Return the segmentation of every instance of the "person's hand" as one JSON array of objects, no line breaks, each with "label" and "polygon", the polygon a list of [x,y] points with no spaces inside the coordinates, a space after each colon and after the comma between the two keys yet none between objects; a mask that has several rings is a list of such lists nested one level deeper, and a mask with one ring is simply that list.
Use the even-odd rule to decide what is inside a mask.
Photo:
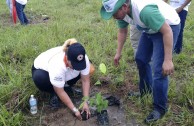
[{"label": "person's hand", "polygon": [[82,112],[80,113],[83,113],[85,111],[87,115],[87,119],[89,119],[91,114],[90,111],[89,107],[87,102],[85,102],[83,106]]},{"label": "person's hand", "polygon": [[114,62],[115,66],[118,66],[119,65],[119,61],[121,57],[121,55],[117,53],[116,53],[114,58]]},{"label": "person's hand", "polygon": [[78,111],[74,113],[76,117],[80,120],[82,120],[81,113]]},{"label": "person's hand", "polygon": [[174,70],[174,66],[172,60],[167,60],[163,62],[163,66],[162,67],[163,71],[162,71],[164,76],[167,76],[173,74]]},{"label": "person's hand", "polygon": [[183,9],[184,8],[180,7],[176,9],[177,14],[178,13],[182,11]]}]

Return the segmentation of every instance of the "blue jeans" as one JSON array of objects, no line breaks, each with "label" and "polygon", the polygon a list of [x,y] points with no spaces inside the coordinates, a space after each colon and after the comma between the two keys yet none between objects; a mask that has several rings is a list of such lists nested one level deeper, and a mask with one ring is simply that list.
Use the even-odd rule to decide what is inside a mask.
[{"label": "blue jeans", "polygon": [[187,15],[188,12],[185,10],[183,10],[177,14],[179,15],[181,21],[180,24],[181,22],[181,27],[177,42],[174,49],[174,52],[178,54],[182,51],[183,39],[183,33],[186,19]]},{"label": "blue jeans", "polygon": [[28,20],[24,12],[25,5],[23,5],[19,3],[16,1],[15,0],[16,6],[17,15],[20,21],[21,25],[27,25],[28,24]]},{"label": "blue jeans", "polygon": [[[164,61],[164,49],[163,38],[162,34],[159,32],[155,34],[152,34],[142,33],[139,43],[135,59],[136,61],[139,72],[139,79],[140,77],[139,87],[141,95],[143,95],[146,93],[153,93],[153,102],[154,108],[162,113],[165,113],[167,109],[167,101],[168,83],[168,78],[167,76],[163,76],[162,71],[162,65]],[[180,25],[173,25],[175,26],[171,26],[171,28],[173,32],[173,43],[176,43],[179,33],[180,29]],[[153,64],[152,68],[149,63],[152,58],[152,66]],[[153,75],[152,77],[152,73],[153,71]]]}]

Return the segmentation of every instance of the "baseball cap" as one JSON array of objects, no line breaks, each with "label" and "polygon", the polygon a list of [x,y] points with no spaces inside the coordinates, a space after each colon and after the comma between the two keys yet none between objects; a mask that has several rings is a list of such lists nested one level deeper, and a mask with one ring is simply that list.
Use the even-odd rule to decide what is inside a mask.
[{"label": "baseball cap", "polygon": [[79,71],[84,69],[86,68],[85,53],[86,53],[84,47],[79,43],[75,43],[73,44],[68,47],[67,56],[69,61],[71,61],[71,66],[72,64],[73,69],[78,70],[79,70]]},{"label": "baseball cap", "polygon": [[100,12],[102,18],[106,20],[110,19],[119,9],[125,2],[127,0],[102,0],[103,7],[102,5]]}]

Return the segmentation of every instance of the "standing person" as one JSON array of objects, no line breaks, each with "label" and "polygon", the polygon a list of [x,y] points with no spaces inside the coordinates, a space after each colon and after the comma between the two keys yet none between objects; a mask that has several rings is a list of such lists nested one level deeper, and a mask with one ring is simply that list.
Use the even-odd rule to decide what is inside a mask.
[{"label": "standing person", "polygon": [[[175,9],[179,16],[181,21],[180,20],[181,26],[181,27],[177,42],[175,46],[174,52],[178,54],[181,53],[183,44],[183,36],[184,28],[186,20],[187,14],[188,14],[188,10],[191,0],[170,0],[170,5]],[[165,0],[166,2],[169,0]]]},{"label": "standing person", "polygon": [[18,18],[20,21],[21,25],[27,25],[29,23],[27,18],[24,12],[24,9],[27,3],[27,0],[16,0],[15,5],[16,3],[16,9]]},{"label": "standing person", "polygon": [[10,16],[12,16],[12,9],[13,5],[12,4],[12,0],[6,0],[6,3],[8,7],[10,12]]},{"label": "standing person", "polygon": [[[135,58],[139,72],[139,87],[141,95],[152,92],[153,96],[153,104],[154,108],[152,112],[146,117],[145,122],[150,122],[155,121],[159,119],[166,113],[167,109],[167,103],[168,83],[168,75],[172,74],[174,70],[174,66],[172,60],[172,55],[173,45],[177,40],[180,29],[180,19],[178,15],[175,10],[163,1],[157,0],[103,0],[103,5],[100,12],[102,18],[107,20],[112,17],[118,20],[118,25],[120,28],[118,32],[118,42],[117,51],[114,58],[115,65],[118,65],[121,55],[122,50],[127,34],[125,29],[132,20],[138,29],[142,31],[142,34],[139,43]],[[152,57],[152,69],[149,63]],[[153,79],[152,76],[152,70],[153,72]]]},{"label": "standing person", "polygon": [[[90,83],[90,66],[91,66],[87,55],[86,54],[84,47],[79,43],[78,43],[76,39],[69,39],[67,40],[66,40],[63,46],[52,48],[42,53],[36,58],[32,67],[32,77],[35,84],[41,92],[42,91],[47,92],[51,94],[52,96],[50,100],[50,104],[55,107],[59,107],[59,103],[58,98],[70,109],[74,112],[77,118],[81,120],[81,115],[77,108],[76,108],[71,100],[69,95],[71,95],[67,93],[72,90],[71,88],[80,78],[82,83],[83,96],[85,97],[89,97]],[[86,111],[87,115],[87,118],[89,118],[90,114],[89,106],[88,105],[86,101],[85,100],[82,111]]]}]

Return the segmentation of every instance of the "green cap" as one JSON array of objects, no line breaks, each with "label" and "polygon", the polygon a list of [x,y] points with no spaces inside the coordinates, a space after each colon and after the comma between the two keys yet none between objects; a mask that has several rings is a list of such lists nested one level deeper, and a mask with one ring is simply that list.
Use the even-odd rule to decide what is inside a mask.
[{"label": "green cap", "polygon": [[103,6],[101,8],[100,13],[102,18],[106,20],[110,19],[119,9],[125,2],[127,0],[103,0],[102,2]]}]

